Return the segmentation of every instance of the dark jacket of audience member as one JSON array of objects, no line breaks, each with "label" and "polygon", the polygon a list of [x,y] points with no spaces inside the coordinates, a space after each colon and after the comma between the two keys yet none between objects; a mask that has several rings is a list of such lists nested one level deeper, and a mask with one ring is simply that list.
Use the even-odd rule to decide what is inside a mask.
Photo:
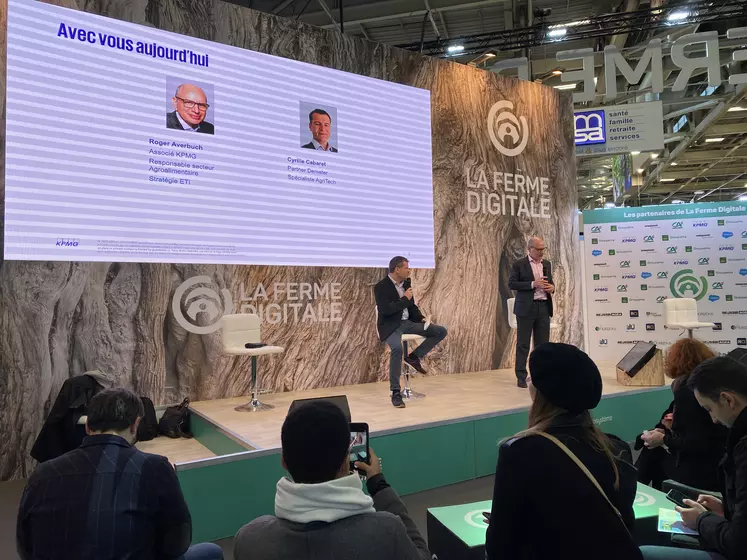
[{"label": "dark jacket of audience member", "polygon": [[84,426],[77,423],[80,417],[86,414],[86,408],[91,399],[104,388],[99,380],[94,376],[84,374],[66,379],[61,388],[34,444],[30,453],[33,458],[40,462],[48,461],[76,448],[80,445],[86,435]]},{"label": "dark jacket of audience member", "polygon": [[235,538],[234,559],[239,560],[302,560],[321,559],[370,560],[430,560],[431,556],[426,544],[397,494],[388,484],[381,473],[379,460],[371,449],[371,466],[356,464],[368,474],[367,488],[372,499],[363,493],[361,480],[357,473],[350,474],[348,451],[350,447],[350,431],[345,415],[336,405],[326,402],[310,402],[291,412],[285,422],[282,430],[283,464],[293,478],[282,478],[277,485],[275,508],[276,515],[260,517],[241,528]]},{"label": "dark jacket of audience member", "polygon": [[747,368],[728,357],[719,357],[706,362],[696,369],[688,383],[691,389],[696,390],[698,400],[704,407],[708,407],[711,417],[716,421],[730,427],[726,447],[726,453],[721,462],[723,516],[709,511],[698,515],[696,527],[703,547],[718,552],[730,560],[742,560],[747,558]]},{"label": "dark jacket of audience member", "polygon": [[[538,346],[530,357],[532,408],[530,412],[530,429],[500,445],[490,522],[486,538],[487,560],[571,558],[575,560],[621,560],[640,559],[641,555],[631,536],[634,523],[633,503],[635,499],[637,482],[635,468],[621,457],[630,458],[630,448],[621,440],[602,434],[594,424],[588,411],[596,407],[601,398],[602,384],[598,369],[587,355],[572,346],[550,343]],[[534,435],[535,431],[549,433],[566,445],[594,476],[615,508],[621,513],[620,517],[576,463],[556,445],[542,436]]]},{"label": "dark jacket of audience member", "polygon": [[708,414],[698,403],[692,391],[687,385],[687,376],[677,380],[673,384],[674,399],[668,411],[673,414],[672,430],[665,429],[664,444],[669,451],[664,470],[666,477],[696,488],[714,490],[719,488],[718,472],[720,463],[725,451],[728,431],[725,427],[713,423]]},{"label": "dark jacket of audience member", "polygon": [[[668,351],[666,361],[666,373],[672,380],[673,401],[663,414],[655,429],[664,435],[660,439],[660,446],[652,448],[644,447],[644,440],[640,435],[637,439],[636,448],[643,448],[636,465],[639,470],[639,481],[645,484],[651,483],[660,490],[663,480],[669,479],[701,489],[714,490],[719,489],[718,466],[725,450],[727,429],[712,422],[708,413],[698,403],[687,383],[690,374],[697,366],[716,355],[701,341],[687,338],[678,340]],[[670,424],[665,420],[669,414],[672,418]]]},{"label": "dark jacket of audience member", "polygon": [[[19,507],[17,527],[17,549],[22,560],[155,560],[179,558],[188,550],[191,540],[191,518],[174,470],[165,457],[141,452],[119,435],[99,433],[87,436],[79,448],[39,465],[29,480]],[[132,428],[127,432],[133,439],[137,425],[136,418],[142,417],[142,403],[136,395],[123,389],[101,391],[89,404],[88,427],[97,432],[102,418],[122,417],[132,410],[131,418],[122,421]],[[128,430],[127,426],[118,426],[117,431]]]}]

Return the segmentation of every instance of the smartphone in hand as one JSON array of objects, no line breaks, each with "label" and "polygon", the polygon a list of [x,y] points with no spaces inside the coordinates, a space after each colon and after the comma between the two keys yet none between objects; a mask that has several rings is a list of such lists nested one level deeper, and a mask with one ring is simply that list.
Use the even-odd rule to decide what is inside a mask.
[{"label": "smartphone in hand", "polygon": [[690,507],[684,503],[684,499],[691,499],[687,495],[674,489],[672,489],[666,494],[666,498],[670,501],[681,507],[686,508]]},{"label": "smartphone in hand", "polygon": [[362,462],[370,464],[369,433],[369,427],[367,423],[354,423],[350,422],[350,441],[349,458],[351,470],[355,470],[354,462]]}]

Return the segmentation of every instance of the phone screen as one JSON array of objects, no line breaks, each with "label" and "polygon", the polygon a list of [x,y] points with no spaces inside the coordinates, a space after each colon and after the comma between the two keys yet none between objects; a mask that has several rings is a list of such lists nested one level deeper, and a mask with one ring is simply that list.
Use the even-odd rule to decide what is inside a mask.
[{"label": "phone screen", "polygon": [[368,427],[366,424],[358,423],[351,423],[349,456],[350,460],[351,468],[355,462],[361,462],[370,463],[370,455],[368,437]]},{"label": "phone screen", "polygon": [[676,490],[672,489],[666,495],[667,499],[681,507],[688,507],[684,502],[685,499],[688,499],[688,496]]}]

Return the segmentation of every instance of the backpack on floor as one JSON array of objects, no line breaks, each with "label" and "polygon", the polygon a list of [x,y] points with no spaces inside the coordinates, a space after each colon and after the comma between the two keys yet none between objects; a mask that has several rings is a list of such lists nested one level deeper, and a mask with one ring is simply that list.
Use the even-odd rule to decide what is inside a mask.
[{"label": "backpack on floor", "polygon": [[175,406],[171,406],[166,409],[159,423],[159,432],[164,435],[173,438],[183,437],[188,438],[192,437],[190,429],[190,423],[189,398],[185,398],[181,404]]},{"label": "backpack on floor", "polygon": [[138,426],[137,433],[137,441],[148,441],[153,439],[158,436],[159,431],[159,427],[154,405],[151,399],[147,397],[141,397],[144,409],[144,415]]}]

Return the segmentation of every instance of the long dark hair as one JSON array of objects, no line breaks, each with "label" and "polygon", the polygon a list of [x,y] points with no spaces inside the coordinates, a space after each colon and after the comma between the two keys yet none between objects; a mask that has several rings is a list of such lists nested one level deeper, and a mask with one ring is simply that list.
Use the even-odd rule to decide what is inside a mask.
[{"label": "long dark hair", "polygon": [[[537,390],[529,414],[529,427],[516,435],[515,437],[521,437],[547,431],[553,423],[556,418],[563,414],[567,415],[568,411],[551,403],[541,392]],[[589,410],[583,412],[581,425],[584,430],[584,439],[596,450],[605,454],[613,469],[615,477],[614,488],[619,491],[620,475],[616,457],[610,439],[594,423]]]}]

